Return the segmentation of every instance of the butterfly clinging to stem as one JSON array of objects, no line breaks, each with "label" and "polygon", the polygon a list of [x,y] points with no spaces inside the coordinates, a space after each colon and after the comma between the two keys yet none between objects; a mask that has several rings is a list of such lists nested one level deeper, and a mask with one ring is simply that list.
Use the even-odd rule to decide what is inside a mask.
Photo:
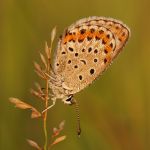
[{"label": "butterfly clinging to stem", "polygon": [[49,78],[49,85],[52,92],[52,97],[53,105],[47,108],[48,109],[55,105],[56,99],[60,99],[66,104],[71,104],[76,103],[75,98],[74,100],[73,95],[80,91],[91,84],[92,82],[104,72],[116,57],[121,51],[129,38],[130,34],[130,29],[124,24],[120,21],[115,19],[110,18],[100,17],[93,16],[93,17],[84,18],[79,20],[67,28],[64,32],[59,40],[54,56],[52,69]]}]

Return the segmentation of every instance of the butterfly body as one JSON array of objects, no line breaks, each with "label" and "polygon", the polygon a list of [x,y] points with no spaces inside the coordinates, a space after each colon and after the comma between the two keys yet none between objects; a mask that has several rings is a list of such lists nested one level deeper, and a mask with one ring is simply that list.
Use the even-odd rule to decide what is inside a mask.
[{"label": "butterfly body", "polygon": [[74,94],[80,91],[91,84],[91,83],[105,71],[122,49],[127,41],[130,35],[130,31],[128,27],[121,22],[117,20],[109,18],[99,17],[88,17],[90,18],[85,18],[78,21],[67,28],[64,32],[62,36],[59,40],[57,48],[55,54],[53,64],[53,69],[51,72],[50,84],[49,84],[53,94],[53,100],[60,99],[67,104],[71,104],[71,100]]}]

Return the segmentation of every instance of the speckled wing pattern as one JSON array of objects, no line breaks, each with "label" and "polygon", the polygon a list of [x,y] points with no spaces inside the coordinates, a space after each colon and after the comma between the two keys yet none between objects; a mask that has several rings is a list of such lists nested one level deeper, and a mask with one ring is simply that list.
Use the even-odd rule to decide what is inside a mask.
[{"label": "speckled wing pattern", "polygon": [[62,36],[59,41],[56,53],[54,59],[54,72],[60,75],[63,81],[64,85],[70,89],[72,94],[76,93],[83,89],[90,84],[110,65],[112,61],[119,53],[129,38],[130,32],[129,28],[124,24],[120,21],[111,18],[97,17],[88,17],[90,18],[85,18],[78,21],[67,28],[64,32]]}]

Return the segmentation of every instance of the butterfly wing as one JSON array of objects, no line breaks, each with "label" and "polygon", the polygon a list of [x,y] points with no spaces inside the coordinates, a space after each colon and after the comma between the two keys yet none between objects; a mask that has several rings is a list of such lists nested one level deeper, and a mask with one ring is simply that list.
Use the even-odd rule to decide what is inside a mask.
[{"label": "butterfly wing", "polygon": [[117,20],[109,18],[97,17],[88,17],[90,18],[85,18],[78,21],[66,29],[59,41],[56,53],[54,59],[54,72],[60,75],[64,86],[70,89],[72,94],[78,92],[90,84],[110,65],[112,61],[119,53],[125,44],[129,37],[130,31],[128,27],[121,22]]}]

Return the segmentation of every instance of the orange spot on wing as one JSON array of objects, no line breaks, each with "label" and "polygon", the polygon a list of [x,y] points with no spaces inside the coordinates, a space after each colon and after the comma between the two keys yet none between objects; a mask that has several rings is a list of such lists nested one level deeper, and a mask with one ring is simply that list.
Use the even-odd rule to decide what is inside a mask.
[{"label": "orange spot on wing", "polygon": [[101,39],[103,38],[105,34],[101,33],[100,34],[97,30],[97,33],[96,31],[94,35],[96,38],[96,36]]},{"label": "orange spot on wing", "polygon": [[112,58],[108,53],[107,57],[106,55],[107,63],[110,63],[112,59]]},{"label": "orange spot on wing", "polygon": [[78,35],[77,34],[76,38],[81,40],[85,39],[85,34],[80,34],[79,32]]},{"label": "orange spot on wing", "polygon": [[112,51],[112,49],[108,43],[105,48],[108,53]]},{"label": "orange spot on wing", "polygon": [[68,42],[68,41],[75,40],[75,35],[66,35],[63,41],[64,44]]},{"label": "orange spot on wing", "polygon": [[86,32],[86,38],[88,36],[93,38],[93,33],[92,33],[89,31]]},{"label": "orange spot on wing", "polygon": [[110,40],[105,36],[104,35],[103,40],[106,42],[104,43],[108,43]]},{"label": "orange spot on wing", "polygon": [[121,33],[118,38],[121,42],[123,42],[128,38],[125,36],[120,35],[123,33]]},{"label": "orange spot on wing", "polygon": [[91,39],[98,37],[96,38],[102,39],[107,43],[111,40],[109,39],[108,39],[104,33],[99,33],[99,31],[96,31],[92,33],[91,32],[89,29],[88,31],[87,31],[83,34],[82,34],[79,32],[78,31],[75,35],[73,34],[71,35],[67,34],[64,38],[63,42],[64,44],[68,42],[68,41],[75,40],[73,41],[79,40],[83,40],[88,37],[93,38]]}]

